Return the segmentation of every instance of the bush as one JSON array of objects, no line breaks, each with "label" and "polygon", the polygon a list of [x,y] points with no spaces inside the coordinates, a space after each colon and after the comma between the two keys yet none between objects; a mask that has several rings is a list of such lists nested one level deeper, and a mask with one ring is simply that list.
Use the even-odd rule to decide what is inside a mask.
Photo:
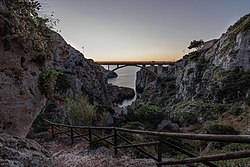
[{"label": "bush", "polygon": [[196,48],[197,50],[201,48],[204,44],[204,42],[202,39],[198,41],[196,40],[191,41],[189,46],[188,49]]},{"label": "bush", "polygon": [[208,126],[207,133],[210,134],[217,134],[232,135],[237,135],[240,133],[233,128],[234,127],[219,124],[215,124],[211,126],[209,128]]},{"label": "bush", "polygon": [[153,104],[147,103],[140,103],[136,109],[133,109],[129,108],[126,116],[126,120],[129,122],[138,122],[144,125],[145,128],[151,130],[155,130],[160,121],[164,119],[165,115],[161,108],[158,106]]},{"label": "bush", "polygon": [[48,98],[50,98],[54,96],[55,89],[57,91],[65,92],[69,87],[70,89],[70,85],[64,73],[59,71],[53,70],[45,70],[39,75],[38,84],[39,89],[42,94],[43,94]]},{"label": "bush", "polygon": [[163,113],[162,109],[155,105],[147,103],[146,104],[142,103],[144,104],[140,104],[139,107],[135,113],[135,117],[137,118],[137,121],[139,121],[144,124],[146,128],[151,129],[156,129],[157,125],[161,122],[160,121],[164,119],[164,111]]},{"label": "bush", "polygon": [[140,122],[136,121],[134,122],[128,122],[124,127],[123,125],[124,128],[133,129],[144,129],[144,125]]},{"label": "bush", "polygon": [[97,119],[96,111],[94,106],[90,104],[87,97],[82,96],[80,99],[74,100],[68,100],[65,106],[65,110],[69,118],[69,121],[71,125],[77,125],[81,126],[86,125],[94,125]]},{"label": "bush", "polygon": [[55,90],[60,92],[64,92],[65,94],[66,90],[68,90],[70,88],[70,84],[68,80],[66,75],[64,73],[60,72],[57,77]]},{"label": "bush", "polygon": [[241,107],[234,105],[230,107],[228,112],[233,115],[238,116],[243,112],[241,108]]},{"label": "bush", "polygon": [[53,97],[54,95],[55,88],[58,75],[62,72],[59,72],[55,70],[46,70],[44,71],[39,75],[38,84],[39,89],[41,93],[45,95],[47,97]]},{"label": "bush", "polygon": [[185,112],[183,115],[184,120],[188,123],[186,124],[192,125],[197,123],[197,115],[195,113],[189,112]]}]

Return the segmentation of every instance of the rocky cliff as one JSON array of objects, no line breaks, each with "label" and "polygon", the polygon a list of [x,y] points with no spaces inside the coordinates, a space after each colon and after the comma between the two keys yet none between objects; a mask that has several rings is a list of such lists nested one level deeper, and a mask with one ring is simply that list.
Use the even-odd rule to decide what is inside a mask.
[{"label": "rocky cliff", "polygon": [[45,27],[38,27],[33,23],[31,15],[9,1],[1,1],[0,6],[1,6],[0,17],[0,52],[1,56],[0,61],[0,107],[0,129],[5,132],[19,136],[24,137],[28,131],[31,125],[33,120],[38,114],[45,104],[46,98],[40,94],[37,84],[38,77],[42,70],[46,68],[45,59],[51,59],[51,53],[46,48],[48,43],[48,39],[45,35],[47,31]]},{"label": "rocky cliff", "polygon": [[[199,123],[202,124],[207,121],[220,119],[226,115],[230,114],[236,117],[242,117],[243,120],[249,118],[245,116],[249,110],[250,98],[250,24],[250,13],[242,18],[232,26],[218,39],[205,42],[202,48],[186,55],[180,60],[176,62],[175,66],[166,67],[162,75],[152,82],[147,82],[142,93],[136,103],[143,103],[148,102],[159,105],[163,107],[167,118],[177,123],[181,126],[187,126]],[[247,123],[244,127],[238,128],[238,130],[247,132]],[[138,84],[143,83],[138,80]]]},{"label": "rocky cliff", "polygon": [[108,85],[106,76],[103,69],[92,61],[85,58],[83,54],[73,48],[57,33],[48,28],[48,19],[40,18],[37,14],[37,10],[38,6],[33,1],[13,0],[8,1],[2,0],[0,2],[0,82],[0,127],[1,131],[21,137],[25,137],[34,119],[36,118],[40,111],[46,108],[47,104],[53,104],[55,111],[62,111],[67,98],[77,98],[83,95],[88,96],[93,100],[105,106],[112,107],[112,102],[116,101],[118,95],[123,94],[122,89],[114,89],[112,85]]},{"label": "rocky cliff", "polygon": [[3,167],[25,167],[29,166],[42,167],[50,167],[54,166],[50,157],[49,153],[42,147],[37,143],[34,141],[27,139],[22,138],[14,137],[11,135],[3,133],[0,133],[0,166]]}]

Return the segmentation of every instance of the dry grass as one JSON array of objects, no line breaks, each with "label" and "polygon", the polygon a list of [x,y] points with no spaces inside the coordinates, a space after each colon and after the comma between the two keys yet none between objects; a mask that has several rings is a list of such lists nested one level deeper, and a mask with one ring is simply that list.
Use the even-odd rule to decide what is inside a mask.
[{"label": "dry grass", "polygon": [[90,104],[87,97],[86,96],[82,96],[82,97],[76,100],[68,100],[67,104],[65,106],[65,110],[69,118],[70,124],[73,125],[77,125],[81,126],[86,125],[93,125],[97,118],[96,117],[96,111],[94,106]]}]

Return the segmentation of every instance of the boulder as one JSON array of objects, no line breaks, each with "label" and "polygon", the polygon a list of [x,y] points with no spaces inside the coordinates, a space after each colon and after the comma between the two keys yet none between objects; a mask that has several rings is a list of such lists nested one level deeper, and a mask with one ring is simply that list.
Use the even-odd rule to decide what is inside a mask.
[{"label": "boulder", "polygon": [[178,124],[176,123],[174,123],[170,120],[163,120],[158,124],[157,129],[158,131],[173,132],[178,132],[179,130],[180,129]]},{"label": "boulder", "polygon": [[111,85],[109,85],[110,92],[112,96],[110,97],[113,99],[113,103],[121,103],[123,100],[130,99],[134,98],[135,94],[135,93],[134,89],[126,87],[122,87],[114,85],[109,84]]},{"label": "boulder", "polygon": [[11,135],[4,133],[0,133],[0,166],[3,167],[52,167],[53,165],[49,155],[44,148],[42,148],[39,144],[32,140],[21,138],[15,137]]},{"label": "boulder", "polygon": [[108,79],[115,78],[119,75],[113,71],[108,71],[107,76]]},{"label": "boulder", "polygon": [[100,66],[100,68],[102,72],[106,77],[106,79],[107,79],[115,78],[119,75],[113,71],[105,69],[103,66]]}]

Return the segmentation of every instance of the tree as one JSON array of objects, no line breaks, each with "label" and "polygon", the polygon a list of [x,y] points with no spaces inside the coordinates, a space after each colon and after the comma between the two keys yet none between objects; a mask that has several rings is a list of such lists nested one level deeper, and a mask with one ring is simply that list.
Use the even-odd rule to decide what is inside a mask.
[{"label": "tree", "polygon": [[204,41],[201,39],[202,40],[197,41],[199,40],[194,40],[190,42],[190,44],[188,48],[189,49],[195,48],[197,50],[202,49],[200,48],[204,45]]}]

